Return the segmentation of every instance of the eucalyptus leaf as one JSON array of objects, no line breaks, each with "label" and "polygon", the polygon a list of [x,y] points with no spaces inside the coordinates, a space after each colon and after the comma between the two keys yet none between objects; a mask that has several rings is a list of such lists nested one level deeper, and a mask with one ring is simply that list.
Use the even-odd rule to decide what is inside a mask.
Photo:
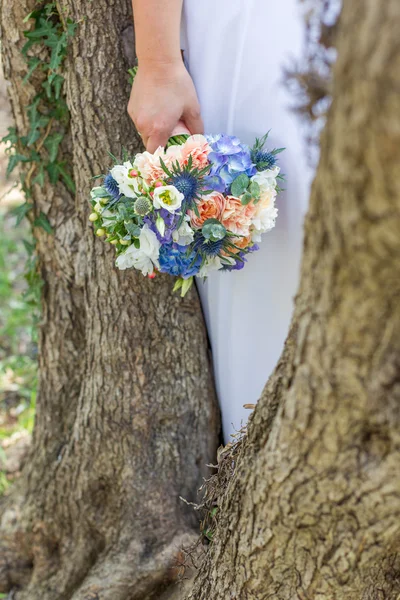
[{"label": "eucalyptus leaf", "polygon": [[260,185],[255,181],[251,181],[249,188],[249,191],[252,196],[254,199],[258,199],[260,197],[261,191]]},{"label": "eucalyptus leaf", "polygon": [[110,197],[110,195],[104,187],[100,186],[96,188],[93,188],[91,194],[93,198],[105,198]]},{"label": "eucalyptus leaf", "polygon": [[125,222],[124,224],[126,229],[131,236],[135,238],[139,238],[141,231],[140,227],[135,223],[133,223]]},{"label": "eucalyptus leaf", "polygon": [[243,205],[247,205],[252,201],[253,197],[251,193],[247,192],[242,196],[241,200],[241,204]]},{"label": "eucalyptus leaf", "polygon": [[209,219],[203,224],[202,231],[203,237],[207,240],[214,241],[218,241],[225,238],[227,231],[225,227],[216,219]]},{"label": "eucalyptus leaf", "polygon": [[231,194],[234,196],[238,197],[240,196],[246,191],[250,181],[249,177],[245,174],[243,173],[237,177],[236,178],[232,183],[231,186]]}]

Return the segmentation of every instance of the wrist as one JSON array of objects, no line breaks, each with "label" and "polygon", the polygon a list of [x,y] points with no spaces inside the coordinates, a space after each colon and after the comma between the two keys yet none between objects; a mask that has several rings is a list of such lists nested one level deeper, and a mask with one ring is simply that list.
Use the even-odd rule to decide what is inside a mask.
[{"label": "wrist", "polygon": [[181,53],[180,55],[168,58],[152,58],[147,56],[143,57],[138,57],[138,65],[142,71],[157,73],[162,73],[180,70],[184,65]]}]

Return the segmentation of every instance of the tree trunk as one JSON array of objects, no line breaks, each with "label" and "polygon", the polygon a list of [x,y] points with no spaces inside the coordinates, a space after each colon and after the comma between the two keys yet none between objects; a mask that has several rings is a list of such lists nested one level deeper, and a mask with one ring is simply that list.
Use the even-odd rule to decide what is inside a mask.
[{"label": "tree trunk", "polygon": [[[171,294],[172,282],[166,275],[151,281],[132,271],[120,273],[115,269],[113,249],[96,239],[88,222],[91,177],[106,170],[109,161],[107,149],[119,156],[123,146],[135,153],[140,145],[126,111],[129,88],[127,69],[133,65],[133,27],[129,0],[85,2],[81,0],[64,0],[56,7],[63,24],[68,16],[79,24],[69,50],[65,73],[71,129],[62,144],[63,158],[72,166],[77,190],[75,198],[61,183],[31,186],[35,217],[44,212],[53,227],[54,235],[35,227],[41,276],[44,282],[40,334],[40,381],[31,460],[11,495],[3,502],[0,540],[0,592],[15,590],[17,600],[126,600],[158,598],[176,576],[174,560],[198,527],[194,514],[179,498],[193,501],[210,462],[214,461],[219,425],[205,331],[195,290],[184,299]],[[25,86],[21,84],[27,66],[22,58],[23,30],[30,28],[22,19],[37,6],[34,0],[13,0],[2,5],[3,58],[18,134],[27,133],[26,108],[41,86],[40,74]]]},{"label": "tree trunk", "polygon": [[338,33],[338,59],[335,67],[333,102],[321,143],[321,157],[306,224],[306,237],[301,281],[292,328],[283,355],[254,412],[236,469],[221,505],[215,540],[189,599],[196,600],[359,600],[398,599],[400,594],[399,531],[400,499],[400,192],[399,163],[400,129],[400,6],[399,1],[345,0]]}]

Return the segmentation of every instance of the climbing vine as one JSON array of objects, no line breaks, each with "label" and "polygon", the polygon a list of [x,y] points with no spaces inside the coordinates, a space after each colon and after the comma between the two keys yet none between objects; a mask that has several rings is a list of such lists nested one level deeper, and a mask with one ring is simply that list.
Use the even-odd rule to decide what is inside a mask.
[{"label": "climbing vine", "polygon": [[[74,35],[77,24],[69,18],[65,19],[59,11],[55,2],[38,3],[37,8],[25,17],[24,22],[28,24],[24,34],[26,41],[21,51],[26,63],[26,73],[22,83],[25,85],[34,78],[34,86],[37,92],[26,109],[28,127],[25,135],[20,135],[16,128],[9,128],[8,134],[1,140],[8,144],[7,151],[9,158],[7,175],[11,174],[18,164],[25,164],[20,174],[20,183],[25,196],[25,202],[14,210],[17,225],[27,216],[34,227],[41,227],[50,234],[53,230],[46,216],[43,212],[31,218],[33,206],[32,199],[32,188],[35,184],[43,187],[47,178],[53,185],[61,181],[71,193],[75,192],[74,182],[66,161],[62,157],[61,144],[67,132],[69,123],[69,113],[63,91],[64,85],[63,64],[66,57],[69,39]],[[29,256],[26,276],[32,301],[39,300],[41,283],[37,268],[34,243],[26,242],[25,246]]]}]

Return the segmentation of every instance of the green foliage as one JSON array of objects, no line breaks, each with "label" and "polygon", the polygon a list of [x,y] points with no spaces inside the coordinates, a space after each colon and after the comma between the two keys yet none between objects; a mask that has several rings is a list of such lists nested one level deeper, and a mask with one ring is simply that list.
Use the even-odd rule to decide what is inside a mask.
[{"label": "green foliage", "polygon": [[205,239],[214,242],[224,239],[227,234],[226,228],[216,219],[212,218],[205,221],[202,228],[202,234]]},{"label": "green foliage", "polygon": [[[47,178],[53,186],[60,180],[72,194],[76,190],[68,165],[61,155],[61,145],[69,125],[69,111],[63,95],[64,76],[62,70],[70,38],[74,35],[76,24],[69,19],[61,18],[53,1],[40,5],[23,20],[31,26],[23,33],[27,41],[22,49],[22,54],[26,62],[26,73],[22,83],[33,82],[37,93],[25,109],[28,131],[21,136],[15,127],[9,128],[8,134],[1,140],[8,145],[6,152],[9,156],[7,175],[11,174],[18,164],[26,164],[20,175],[20,182],[27,200],[12,211],[19,230],[29,238],[20,241],[19,247],[25,248],[24,256],[28,258],[24,275],[28,288],[14,297],[13,276],[14,257],[18,259],[21,255],[9,232],[1,231],[0,244],[0,380],[10,376],[19,396],[28,401],[36,385],[36,360],[29,355],[24,355],[18,347],[18,339],[26,339],[26,329],[35,330],[32,325],[38,317],[42,285],[35,248],[35,242],[23,223],[24,217],[28,217],[34,227],[39,227],[51,234],[52,228],[46,215],[42,212],[32,216],[34,206],[31,200],[33,183],[43,187]],[[2,219],[0,219],[0,230],[4,228]],[[0,388],[0,405],[3,400]]]},{"label": "green foliage", "polygon": [[[8,174],[12,172],[19,163],[29,163],[30,169],[21,174],[21,183],[28,200],[31,196],[31,187],[33,183],[44,186],[46,172],[52,185],[61,180],[72,193],[76,190],[67,165],[60,157],[60,146],[68,128],[69,118],[69,111],[62,93],[64,81],[62,70],[63,63],[66,57],[69,39],[74,35],[77,24],[68,19],[62,20],[58,13],[55,2],[49,2],[32,11],[23,21],[32,25],[23,33],[27,40],[21,51],[28,67],[23,81],[25,85],[34,76],[38,78],[34,86],[40,89],[26,108],[27,120],[30,126],[26,135],[19,136],[15,128],[10,128],[8,135],[1,140],[9,144],[7,151],[9,155]],[[45,220],[39,217],[38,226],[44,226]],[[28,207],[22,209],[27,215]],[[44,229],[50,232],[46,223]]]},{"label": "green foliage", "polygon": [[249,185],[250,181],[249,177],[244,173],[235,178],[237,179],[235,179],[232,183],[231,188],[231,194],[234,196],[239,197],[243,194],[244,194],[247,189]]}]

